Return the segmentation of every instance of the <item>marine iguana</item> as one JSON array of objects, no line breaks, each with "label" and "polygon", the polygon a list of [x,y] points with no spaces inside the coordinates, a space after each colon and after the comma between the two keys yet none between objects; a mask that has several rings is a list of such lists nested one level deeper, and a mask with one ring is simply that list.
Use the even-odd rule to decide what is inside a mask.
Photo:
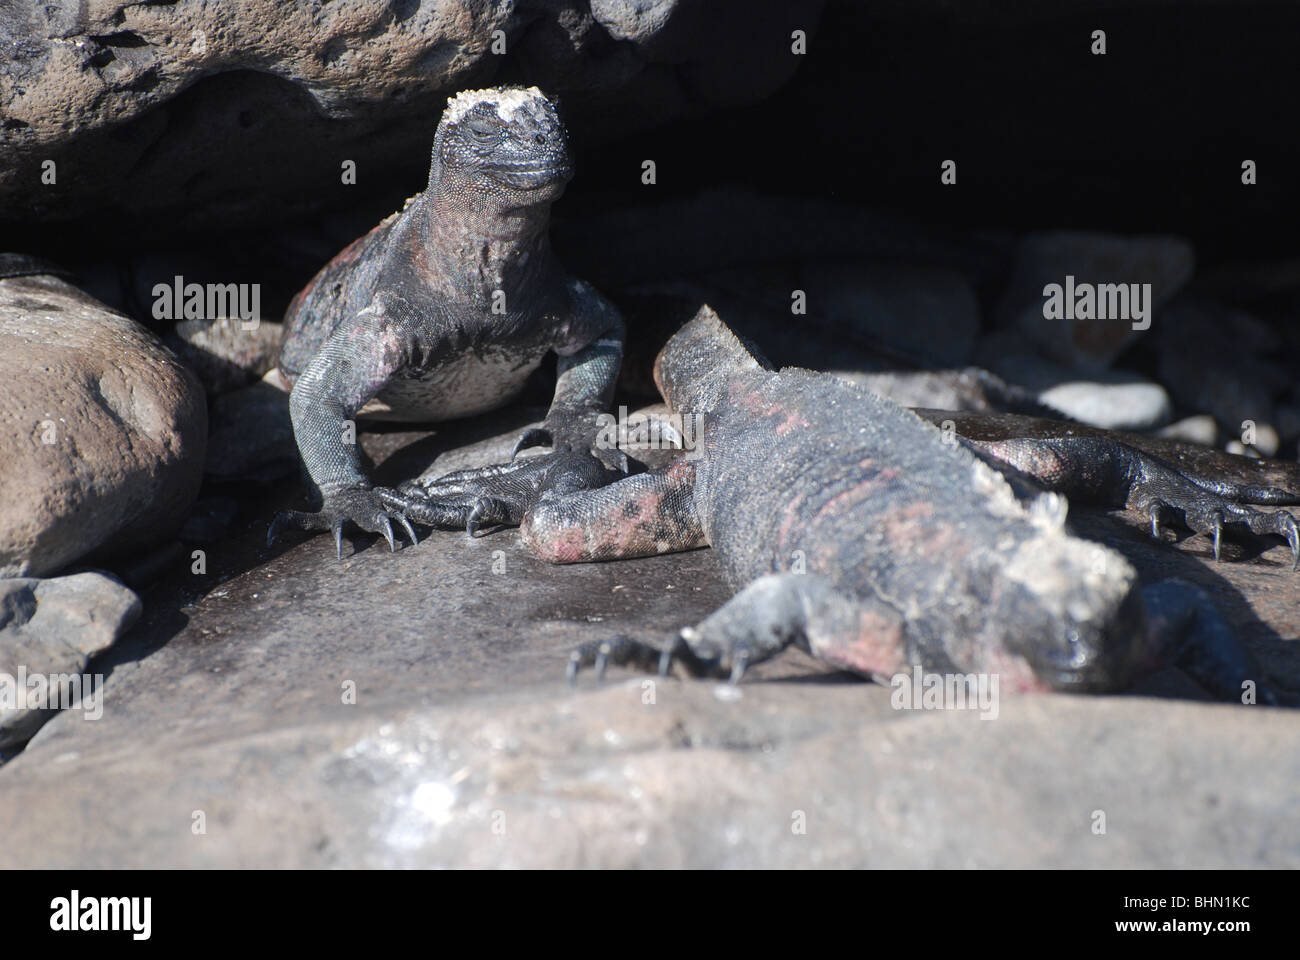
[{"label": "marine iguana", "polygon": [[668,467],[586,490],[577,465],[567,492],[554,475],[562,466],[518,461],[475,476],[460,474],[406,485],[414,520],[443,525],[463,523],[475,513],[522,524],[523,540],[537,556],[559,563],[645,556],[709,545],[738,594],[718,611],[666,644],[626,637],[588,644],[574,652],[569,671],[611,661],[666,669],[675,660],[692,673],[740,678],[748,664],[768,658],[792,643],[841,668],[867,676],[892,675],[915,663],[932,672],[998,674],[1004,689],[1091,691],[1119,690],[1156,667],[1176,662],[1217,695],[1240,698],[1244,681],[1254,681],[1259,702],[1276,702],[1253,661],[1199,587],[1173,579],[1140,589],[1134,568],[1116,551],[1065,532],[1066,499],[992,458],[996,453],[1058,488],[1147,504],[1152,516],[1179,511],[1199,530],[1235,523],[1287,537],[1294,557],[1300,556],[1300,536],[1289,513],[1256,511],[1245,502],[1297,503],[1300,497],[1270,487],[1206,483],[1096,430],[1083,437],[1060,436],[1038,445],[1006,428],[975,442],[945,442],[942,432],[914,413],[831,375],[794,368],[772,371],[706,307],[670,339],[656,361],[655,380],[673,412],[703,415],[703,450]]},{"label": "marine iguana", "polygon": [[449,99],[435,135],[428,188],[330,261],[292,301],[286,313],[278,370],[291,387],[290,410],[299,453],[323,501],[319,512],[288,511],[277,516],[268,532],[269,544],[283,527],[333,531],[340,558],[344,522],[384,535],[395,550],[391,521],[397,520],[414,543],[416,536],[394,492],[374,488],[364,473],[356,444],[348,441],[347,422],[358,413],[383,419],[433,421],[471,415],[503,405],[515,396],[549,350],[558,353],[558,383],[544,425],[521,436],[515,450],[550,443],[556,451],[590,445],[595,415],[609,403],[622,356],[623,323],[616,309],[588,284],[568,276],[552,253],[548,237],[549,210],[572,175],[566,132],[554,106],[537,88],[506,87],[463,92]]}]

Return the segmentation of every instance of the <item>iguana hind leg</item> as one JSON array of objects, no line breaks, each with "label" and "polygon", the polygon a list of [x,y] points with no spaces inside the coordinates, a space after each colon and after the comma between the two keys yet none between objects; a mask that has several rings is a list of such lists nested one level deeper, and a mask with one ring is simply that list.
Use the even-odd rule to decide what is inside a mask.
[{"label": "iguana hind leg", "polygon": [[1291,550],[1293,570],[1300,567],[1300,529],[1291,513],[1284,509],[1262,510],[1252,504],[1296,503],[1300,495],[1267,487],[1240,486],[1182,472],[1177,466],[1115,439],[1094,435],[965,440],[973,449],[1023,472],[1050,490],[1057,491],[1077,500],[1131,508],[1148,518],[1153,536],[1159,539],[1161,522],[1176,514],[1190,530],[1211,536],[1216,560],[1220,555],[1221,536],[1225,529],[1247,530],[1260,535],[1274,534],[1285,538]]}]

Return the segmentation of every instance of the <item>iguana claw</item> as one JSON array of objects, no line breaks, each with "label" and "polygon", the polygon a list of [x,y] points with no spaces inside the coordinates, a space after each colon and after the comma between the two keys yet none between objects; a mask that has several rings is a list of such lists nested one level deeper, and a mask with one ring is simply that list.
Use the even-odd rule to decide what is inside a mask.
[{"label": "iguana claw", "polygon": [[515,460],[519,453],[526,449],[541,446],[551,446],[553,442],[553,437],[550,431],[542,427],[533,427],[524,431],[514,445],[510,457],[511,463]]}]

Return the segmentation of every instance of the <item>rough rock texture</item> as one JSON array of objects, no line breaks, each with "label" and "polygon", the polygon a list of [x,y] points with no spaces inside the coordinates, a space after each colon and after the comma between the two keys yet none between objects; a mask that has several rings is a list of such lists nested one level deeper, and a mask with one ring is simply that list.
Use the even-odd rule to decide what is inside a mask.
[{"label": "rough rock texture", "polygon": [[[604,690],[588,679],[571,692],[561,677],[573,643],[630,630],[673,629],[698,620],[728,596],[709,551],[618,563],[552,567],[531,559],[513,530],[471,539],[444,531],[396,554],[368,535],[341,564],[314,539],[271,553],[263,545],[267,520],[279,505],[267,502],[262,517],[210,552],[207,575],[181,570],[147,594],[145,620],[92,668],[108,674],[102,721],[57,715],[0,774],[0,866],[898,866],[1297,867],[1300,851],[1292,829],[1300,772],[1292,745],[1300,731],[1297,712],[1205,703],[1182,673],[1165,670],[1130,697],[1002,697],[998,718],[891,709],[890,689],[842,680],[796,652],[757,667],[741,689],[613,673]],[[1121,550],[1146,577],[1187,576],[1210,591],[1274,673],[1293,682],[1300,674],[1293,633],[1297,583],[1283,545],[1230,550],[1230,562],[1210,565],[1204,537],[1170,548],[1148,542],[1142,518],[1107,512],[1076,512],[1092,533]],[[494,435],[476,449],[489,462],[517,435],[517,425],[481,417],[434,436],[417,431],[361,435],[382,482],[440,454],[442,469],[468,465],[466,439]]]},{"label": "rough rock texture", "polygon": [[1019,243],[1012,276],[996,312],[1000,322],[1023,333],[1049,357],[1072,368],[1093,373],[1103,370],[1137,335],[1131,318],[1044,318],[1044,287],[1049,284],[1064,285],[1069,274],[1076,284],[1152,284],[1152,324],[1160,322],[1154,312],[1186,283],[1193,272],[1194,254],[1191,245],[1182,238],[1170,236],[1124,236],[1073,231],[1045,231],[1026,235]]},{"label": "rough rock texture", "polygon": [[0,280],[0,493],[0,576],[46,575],[97,549],[112,554],[151,545],[176,532],[199,486],[206,442],[206,410],[200,383],[146,329],[61,280],[43,275]]},{"label": "rough rock texture", "polygon": [[[0,579],[0,748],[27,740],[51,714],[48,710],[37,709],[25,698],[37,689],[27,681],[35,674],[57,683],[62,675],[81,674],[89,658],[110,646],[138,618],[142,607],[136,594],[111,577],[94,571],[47,579],[14,578]],[[76,685],[82,703],[88,705],[101,688],[93,681],[90,686]],[[47,701],[54,707],[64,694],[62,685]]]},{"label": "rough rock texture", "polygon": [[[359,184],[426,154],[445,97],[456,89],[525,80],[565,99],[570,121],[586,141],[653,126],[685,113],[758,100],[787,80],[801,61],[789,51],[792,29],[815,30],[823,0],[598,0],[343,0],[285,3],[278,0],[172,0],[168,2],[93,1],[79,4],[16,3],[0,10],[0,220],[64,219],[106,209],[133,218],[185,217],[187,224],[267,220],[341,199],[341,163],[354,160]],[[56,162],[57,183],[42,185],[42,162]]]}]

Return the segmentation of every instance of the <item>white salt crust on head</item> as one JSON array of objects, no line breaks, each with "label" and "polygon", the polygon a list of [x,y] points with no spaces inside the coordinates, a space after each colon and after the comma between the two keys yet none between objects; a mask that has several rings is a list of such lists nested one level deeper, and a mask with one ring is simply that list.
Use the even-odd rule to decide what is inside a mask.
[{"label": "white salt crust on head", "polygon": [[511,89],[493,88],[463,91],[448,99],[446,109],[442,118],[444,122],[456,123],[476,106],[482,103],[488,103],[495,106],[497,115],[503,122],[510,123],[519,109],[535,105],[543,107],[547,104],[546,98],[536,86],[523,89],[515,88]]}]

